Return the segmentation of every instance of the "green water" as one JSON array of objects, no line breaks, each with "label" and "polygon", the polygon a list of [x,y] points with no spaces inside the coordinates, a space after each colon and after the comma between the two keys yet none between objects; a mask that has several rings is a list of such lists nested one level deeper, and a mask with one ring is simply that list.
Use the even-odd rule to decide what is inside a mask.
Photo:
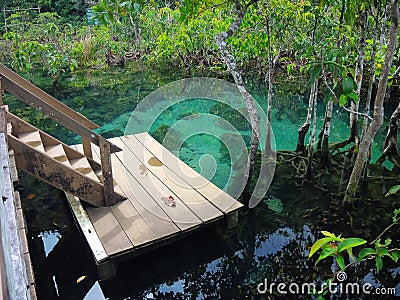
[{"label": "green water", "polygon": [[[228,231],[222,226],[212,227],[168,246],[123,263],[116,278],[106,282],[99,282],[85,242],[76,228],[62,193],[23,174],[19,187],[29,227],[29,240],[40,299],[152,299],[208,299],[260,299],[255,292],[257,284],[267,279],[271,282],[323,282],[323,274],[330,273],[331,263],[323,263],[317,270],[307,256],[309,247],[319,235],[319,230],[328,230],[346,236],[356,235],[371,239],[390,221],[388,213],[400,203],[375,200],[356,205],[350,222],[345,209],[333,210],[327,195],[307,184],[299,187],[291,183],[285,184],[285,174],[278,170],[268,196],[255,210],[241,212],[239,227]],[[140,101],[157,88],[185,76],[177,73],[170,74],[142,69],[136,66],[131,68],[75,73],[63,79],[61,87],[54,88],[48,79],[38,79],[37,84],[64,103],[80,112],[101,126],[97,131],[107,137],[122,135],[132,112]],[[179,133],[175,138],[183,144],[177,153],[182,160],[224,189],[232,168],[226,149],[216,137],[229,131],[221,126],[216,133],[194,135],[181,142]],[[297,130],[305,120],[307,96],[303,88],[287,90],[284,84],[277,84],[274,97],[272,125],[278,150],[294,150],[297,142]],[[195,122],[198,114],[215,112],[217,102],[201,99],[193,99],[171,107],[158,117],[151,126],[150,133],[161,140],[166,129],[190,114]],[[397,287],[397,295],[400,295],[399,277],[400,268],[392,263],[384,264],[388,267],[377,275],[372,263],[362,265],[347,274],[355,282],[368,282],[376,286]],[[349,136],[347,115],[336,108],[332,123],[331,142],[341,141]],[[70,144],[80,143],[79,137],[34,114],[34,120],[42,125],[44,129]],[[249,82],[249,86],[253,96],[264,110],[266,105],[266,86]],[[238,115],[230,120],[240,133],[244,142],[248,145],[250,137],[248,124]],[[27,112],[22,105],[8,95],[5,100],[10,106],[11,111]],[[378,155],[385,137],[381,134],[374,140],[374,158]],[[324,108],[322,103],[318,103],[318,131],[322,124]],[[81,282],[76,281],[82,276],[86,276]],[[190,130],[190,118],[186,122]],[[363,297],[349,297],[356,300]],[[399,243],[397,236],[394,242]]]}]

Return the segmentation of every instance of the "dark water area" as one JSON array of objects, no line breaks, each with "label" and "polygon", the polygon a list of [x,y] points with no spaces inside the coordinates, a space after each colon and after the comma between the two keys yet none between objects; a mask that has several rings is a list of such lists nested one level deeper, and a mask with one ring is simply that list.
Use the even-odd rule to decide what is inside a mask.
[{"label": "dark water area", "polygon": [[[400,197],[383,197],[392,183],[376,178],[370,181],[370,188],[362,200],[351,206],[343,206],[335,196],[335,191],[316,188],[315,184],[329,188],[331,174],[324,175],[313,181],[300,181],[286,164],[278,165],[272,185],[267,195],[255,209],[241,211],[238,226],[229,230],[222,224],[217,224],[167,246],[124,262],[120,265],[117,278],[100,282],[87,245],[76,226],[63,193],[21,172],[19,188],[29,229],[28,236],[35,274],[39,299],[234,299],[311,299],[317,296],[280,294],[276,291],[272,294],[258,294],[257,289],[258,283],[308,283],[323,284],[336,267],[329,259],[314,266],[315,259],[308,259],[309,247],[322,236],[320,231],[325,230],[348,237],[360,237],[371,241],[390,223],[392,211],[400,206]],[[35,83],[66,104],[100,125],[98,132],[107,137],[123,135],[128,121],[138,102],[159,87],[175,80],[183,78],[184,74],[167,74],[134,67],[130,68],[79,72],[63,78],[61,87],[52,87],[50,79],[42,78]],[[307,88],[301,85],[276,84],[272,125],[278,150],[294,150],[297,140],[297,130],[306,118]],[[216,161],[216,170],[211,180],[223,189],[230,173],[230,163],[220,142],[210,135],[203,134],[186,139],[177,155],[198,172],[202,172],[201,158],[209,154]],[[378,274],[372,260],[347,269],[347,282],[368,283],[377,288],[396,288],[396,297],[400,296],[400,266],[384,258],[384,269]],[[168,109],[151,127],[152,135],[161,139],[165,126],[171,126],[190,112],[192,116],[215,109],[215,103],[196,99]],[[79,138],[38,114],[29,115],[24,105],[7,96],[5,100],[10,106],[10,110],[35,122],[47,131],[70,144],[80,143]],[[347,113],[335,108],[331,141],[341,141],[349,135]],[[253,95],[262,108],[266,108],[266,87],[255,82],[247,82]],[[394,299],[394,295],[354,295],[336,294],[333,299]],[[374,141],[374,159],[378,156],[383,144],[385,128]],[[393,247],[400,247],[399,227],[394,227],[385,237],[391,236]],[[232,121],[238,127],[244,140],[248,143],[249,129]],[[322,126],[324,105],[321,101],[318,105],[318,128]]]}]

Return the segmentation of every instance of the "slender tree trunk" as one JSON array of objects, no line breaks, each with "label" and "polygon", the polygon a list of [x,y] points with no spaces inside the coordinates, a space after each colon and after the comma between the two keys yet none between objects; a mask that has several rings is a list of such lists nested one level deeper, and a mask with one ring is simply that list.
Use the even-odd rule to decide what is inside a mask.
[{"label": "slender tree trunk", "polygon": [[311,88],[307,112],[307,117],[305,123],[299,128],[298,133],[298,140],[296,150],[296,152],[305,153],[305,144],[304,146],[305,137],[310,127],[311,123],[312,114],[313,106],[314,101],[316,92],[317,81],[315,81]]},{"label": "slender tree trunk", "polygon": [[379,83],[375,100],[373,119],[366,132],[361,142],[356,160],[346,191],[344,202],[352,202],[356,193],[363,167],[363,165],[367,157],[369,149],[376,134],[382,125],[384,118],[384,109],[383,105],[387,87],[388,78],[392,64],[397,42],[399,22],[399,15],[398,0],[391,0],[391,22],[387,49]]},{"label": "slender tree trunk", "polygon": [[[375,80],[375,64],[377,48],[377,34],[376,29],[374,35],[374,40],[371,54],[370,69],[371,74],[370,79],[368,85],[367,95],[366,102],[366,107],[365,111],[368,116],[370,114],[370,110],[372,95],[373,87]],[[363,122],[361,138],[365,135],[368,127],[368,119],[365,115]]]},{"label": "slender tree trunk", "polygon": [[257,149],[258,151],[260,133],[259,124],[255,101],[246,88],[243,81],[242,76],[237,66],[234,56],[231,54],[227,44],[227,39],[239,30],[240,26],[248,8],[248,6],[241,6],[240,1],[236,1],[237,17],[231,24],[227,31],[218,33],[215,38],[217,44],[221,55],[241,94],[246,104],[249,115],[252,131],[250,150],[249,156],[247,177],[246,182],[246,186],[244,191],[245,201],[248,201],[250,197],[250,185],[256,159]]},{"label": "slender tree trunk", "polygon": [[312,106],[313,112],[313,122],[312,120],[313,127],[311,132],[310,133],[309,143],[308,148],[308,159],[307,174],[310,179],[312,176],[312,164],[314,153],[314,145],[316,132],[317,114],[317,105],[318,85],[318,78],[314,81],[315,88],[313,102],[313,108]]},{"label": "slender tree trunk", "polygon": [[268,15],[267,21],[267,25],[268,47],[268,71],[267,75],[268,87],[268,94],[267,99],[268,103],[267,108],[267,118],[266,139],[265,152],[267,153],[271,153],[272,149],[271,144],[271,138],[272,130],[271,126],[272,106],[273,85],[272,82],[272,75],[275,63],[274,62],[272,58],[272,50],[271,41],[270,30],[269,21],[269,17]]},{"label": "slender tree trunk", "polygon": [[378,159],[378,163],[383,163],[386,157],[393,163],[398,167],[400,167],[399,162],[398,138],[398,124],[400,117],[400,102],[399,104],[393,113],[390,119],[390,122],[384,145],[384,149],[382,154],[380,158]]},{"label": "slender tree trunk", "polygon": [[332,116],[333,108],[333,101],[329,100],[326,107],[325,117],[324,122],[322,139],[321,146],[321,151],[320,168],[324,168],[329,166],[329,145],[330,129]]},{"label": "slender tree trunk", "polygon": [[[375,72],[376,66],[375,66],[377,47],[377,34],[379,29],[378,26],[378,17],[375,18],[376,25],[373,38],[374,40],[371,53],[370,68],[370,73],[371,73],[368,85],[367,95],[365,107],[365,114],[370,115],[371,108],[371,103],[373,88],[375,81]],[[371,151],[372,147],[370,147],[367,157],[368,157],[364,164],[362,174],[362,182],[366,182],[368,178],[368,168],[371,158]],[[368,128],[369,120],[366,116],[364,116],[361,134],[361,138],[363,138]]]},{"label": "slender tree trunk", "polygon": [[360,17],[361,19],[360,33],[361,33],[358,43],[358,53],[355,70],[355,80],[357,87],[356,92],[358,96],[358,101],[351,100],[351,110],[353,111],[350,115],[350,140],[354,141],[355,145],[354,150],[358,148],[360,140],[358,129],[358,118],[359,104],[361,100],[361,91],[363,75],[364,62],[365,54],[364,55],[365,49],[365,42],[366,36],[365,29],[366,15],[362,13]]}]

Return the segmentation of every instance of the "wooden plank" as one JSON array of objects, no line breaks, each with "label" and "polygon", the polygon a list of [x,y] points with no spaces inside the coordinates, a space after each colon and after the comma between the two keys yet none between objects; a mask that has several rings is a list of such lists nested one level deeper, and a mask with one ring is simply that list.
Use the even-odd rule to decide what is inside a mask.
[{"label": "wooden plank", "polygon": [[[104,184],[104,190],[105,204],[108,206],[115,204],[114,193],[114,189],[112,169],[111,160],[111,151],[110,144],[104,137],[99,137],[99,144],[101,164],[102,175]],[[84,150],[85,152],[85,145],[83,145]]]},{"label": "wooden plank", "polygon": [[129,200],[125,200],[118,203],[110,207],[116,219],[119,223],[134,246],[139,246],[153,241],[159,238],[152,230],[132,204]]},{"label": "wooden plank", "polygon": [[67,165],[67,166],[71,166],[71,165],[65,152],[62,144],[57,144],[59,145],[54,145],[45,147],[45,150],[46,154],[58,161],[63,163]]},{"label": "wooden plank", "polygon": [[[138,179],[133,176],[130,171],[130,166],[123,165],[123,153],[119,153],[112,155],[113,170],[118,173],[115,177],[118,183],[118,186],[121,186],[125,194],[135,208],[143,217],[155,233],[161,236],[168,234],[172,234],[176,229],[174,224],[181,230],[188,230],[201,224],[201,222],[198,218],[196,222],[179,222],[179,213],[187,213],[187,210],[178,209],[178,210],[169,208],[159,201],[155,201],[152,197],[143,187],[139,182],[142,178]],[[116,143],[119,146],[123,147],[122,141],[118,138],[114,138],[112,143]],[[94,157],[98,156],[98,147],[92,145],[95,154]],[[78,144],[78,150],[80,147]]]},{"label": "wooden plank", "polygon": [[13,299],[27,299],[27,277],[19,234],[19,226],[17,220],[16,211],[14,201],[14,193],[9,170],[8,149],[6,139],[4,133],[0,133],[0,156],[1,160],[0,173],[0,189],[5,201],[1,201],[0,208],[0,224],[2,243],[3,243],[5,271],[6,273],[9,297]]},{"label": "wooden plank", "polygon": [[137,139],[132,136],[123,138],[123,142],[125,143],[124,152],[124,159],[131,160],[132,155],[138,159],[144,167],[146,172],[151,172],[156,177],[188,207],[192,211],[203,220],[202,221],[207,222],[222,217],[224,214],[191,186],[178,177],[172,179],[166,171],[167,168],[162,164],[162,162],[146,149]]},{"label": "wooden plank", "polygon": [[[202,223],[201,219],[187,207],[181,199],[170,190],[153,174],[149,172],[143,178],[142,169],[143,164],[133,155],[126,156],[126,153],[116,153],[115,156],[122,162],[125,167],[125,175],[126,179],[129,184],[129,189],[145,208],[151,212],[157,214],[156,210],[158,205],[180,229],[184,230],[198,225]],[[166,205],[162,199],[163,197],[172,195],[176,200],[176,206],[172,207]],[[119,146],[123,146],[123,142],[120,138],[110,139]]]},{"label": "wooden plank", "polygon": [[86,210],[89,217],[106,251],[109,256],[117,254],[124,251],[131,250],[134,246],[125,232],[109,207],[98,207],[100,208],[87,207]]},{"label": "wooden plank", "polygon": [[2,83],[1,76],[0,78],[0,106],[3,106],[3,94]]},{"label": "wooden plank", "polygon": [[[144,220],[136,209],[129,200],[127,200],[115,204],[112,206],[110,208],[116,219],[118,221],[133,245],[136,246],[144,244],[149,242],[157,238]],[[95,158],[100,159],[100,151],[98,147],[93,145],[96,150],[92,149]],[[129,199],[118,183],[117,184],[116,189],[120,190],[125,197]],[[119,180],[120,182],[123,180]]]},{"label": "wooden plank", "polygon": [[70,207],[85,237],[97,263],[101,262],[108,258],[106,250],[103,246],[99,237],[93,225],[90,221],[89,217],[87,213],[81,204],[80,200],[76,197],[68,193],[65,193],[67,199]]},{"label": "wooden plank", "polygon": [[4,105],[1,105],[0,108],[0,132],[3,133],[7,133],[7,124],[6,109]]},{"label": "wooden plank", "polygon": [[75,159],[69,161],[71,168],[83,174],[87,177],[91,179],[96,182],[100,182],[100,180],[96,175],[93,170],[87,158],[88,157],[83,157]]},{"label": "wooden plank", "polygon": [[167,167],[165,169],[169,177],[173,180],[179,180],[179,178],[190,185],[222,211],[225,213],[229,213],[243,207],[243,205],[232,197],[202,176],[160,144],[152,137],[147,133],[140,133],[133,136]]},{"label": "wooden plank", "polygon": [[34,131],[32,132],[22,133],[18,135],[18,139],[26,144],[31,146],[37,149],[42,152],[45,152],[44,146],[39,131]]},{"label": "wooden plank", "polygon": [[84,155],[88,157],[93,158],[93,156],[91,147],[91,143],[89,139],[82,137],[82,141],[83,151]]},{"label": "wooden plank", "polygon": [[[115,175],[114,178],[118,182],[118,186],[124,191],[124,194],[130,201],[132,208],[126,205],[125,210],[126,212],[133,209],[137,211],[146,223],[153,233],[154,238],[157,239],[171,235],[179,232],[180,228],[171,219],[143,188],[138,184],[136,188],[136,196],[132,191],[131,187],[128,182],[125,173],[127,171],[121,162],[119,158],[114,155],[112,157],[113,171]],[[115,210],[122,208],[122,206],[115,205],[111,207],[115,215],[119,213]],[[93,150],[95,158],[99,156],[99,150],[95,145]],[[181,225],[181,229],[187,229],[192,227],[185,223]],[[124,227],[127,223],[122,226],[127,232],[131,232],[129,226]],[[139,194],[141,201],[136,200]],[[141,244],[137,240],[135,244],[136,245]],[[141,203],[145,200],[146,206]],[[119,216],[117,219],[120,220]],[[129,213],[133,215],[135,214]]]}]

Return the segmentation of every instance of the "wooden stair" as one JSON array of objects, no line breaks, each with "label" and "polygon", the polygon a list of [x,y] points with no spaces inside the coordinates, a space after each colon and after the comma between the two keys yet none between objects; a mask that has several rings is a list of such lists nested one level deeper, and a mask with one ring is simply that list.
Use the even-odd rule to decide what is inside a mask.
[{"label": "wooden stair", "polygon": [[[104,183],[101,165],[97,162],[49,135],[10,113],[7,113],[8,142],[10,147],[15,153],[17,167],[34,176],[54,186],[74,195],[87,202],[97,207],[105,206]],[[112,204],[126,198],[120,194],[114,191]],[[115,180],[114,187],[117,187]]]}]

